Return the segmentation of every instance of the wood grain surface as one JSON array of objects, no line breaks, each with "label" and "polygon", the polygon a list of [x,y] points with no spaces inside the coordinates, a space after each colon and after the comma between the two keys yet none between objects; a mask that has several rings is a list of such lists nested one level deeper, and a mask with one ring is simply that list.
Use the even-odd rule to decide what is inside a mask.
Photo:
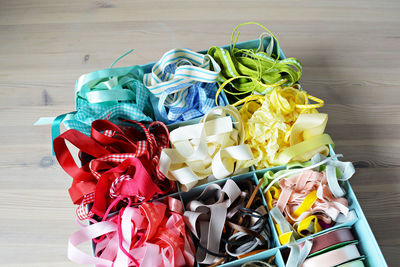
[{"label": "wood grain surface", "polygon": [[[31,0],[0,0],[0,122],[0,266],[76,266],[66,258],[68,236],[79,227],[75,222],[75,209],[66,192],[72,180],[61,169],[51,155],[49,127],[32,127],[35,120],[42,116],[52,116],[74,109],[74,83],[79,75],[106,67],[117,57],[133,47],[136,51],[119,62],[119,67],[156,61],[166,50],[179,47],[201,50],[216,45],[229,44],[232,29],[241,22],[256,21],[265,25],[276,34],[286,55],[297,57],[305,65],[301,83],[309,93],[325,100],[327,105],[322,110],[329,113],[328,131],[336,142],[336,152],[345,154],[345,159],[355,162],[357,172],[351,183],[389,266],[399,266],[400,177],[400,52],[400,0],[332,1],[243,1],[159,1]],[[254,25],[242,29],[240,41],[256,38],[261,30]]]}]

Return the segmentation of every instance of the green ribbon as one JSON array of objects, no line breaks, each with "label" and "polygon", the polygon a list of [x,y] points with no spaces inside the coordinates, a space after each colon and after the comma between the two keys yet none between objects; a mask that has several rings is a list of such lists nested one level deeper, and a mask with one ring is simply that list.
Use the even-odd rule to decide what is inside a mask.
[{"label": "green ribbon", "polygon": [[[265,172],[264,175],[264,179],[262,184],[261,185],[261,189],[263,189],[271,182],[277,177],[282,175],[296,168],[304,168],[312,165],[312,161],[302,162],[304,163],[299,162],[295,161],[297,162],[292,162],[287,164],[285,169],[275,172],[270,170]],[[299,174],[295,174],[293,175],[297,175]]]},{"label": "green ribbon", "polygon": [[93,72],[83,76],[77,81],[76,90],[76,97],[85,100],[89,103],[93,104],[96,103],[105,103],[114,104],[120,101],[135,101],[136,97],[135,90],[139,85],[143,79],[143,69],[139,66],[136,65],[131,67],[118,68],[114,69],[105,69]]},{"label": "green ribbon", "polygon": [[[232,34],[230,49],[225,49],[218,47],[212,47],[208,50],[208,54],[212,56],[222,68],[221,72],[218,78],[221,91],[225,85],[224,82],[229,82],[230,86],[230,90],[224,89],[225,92],[234,96],[237,100],[242,99],[237,95],[247,95],[253,92],[261,94],[265,94],[277,86],[290,86],[297,82],[301,77],[302,67],[300,61],[295,58],[281,58],[281,52],[279,43],[274,35],[267,28],[260,24],[253,22],[249,22],[238,25],[235,29]],[[237,28],[249,24],[254,24],[259,26],[268,31],[260,35],[258,48],[242,49],[236,47],[236,42],[240,33]],[[275,41],[277,53],[274,53],[274,45]],[[234,37],[237,31],[236,39]]]}]

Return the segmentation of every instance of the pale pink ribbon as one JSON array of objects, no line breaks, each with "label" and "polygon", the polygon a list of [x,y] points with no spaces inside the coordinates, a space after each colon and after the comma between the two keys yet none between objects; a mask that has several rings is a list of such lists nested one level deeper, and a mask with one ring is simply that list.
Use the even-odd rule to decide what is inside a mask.
[{"label": "pale pink ribbon", "polygon": [[[182,203],[178,200],[171,198],[167,198],[168,205],[158,202],[144,203],[139,208],[133,207],[128,207],[121,210],[120,213],[112,217],[105,221],[94,223],[72,234],[69,240],[68,253],[68,258],[76,263],[85,264],[94,264],[99,267],[102,266],[136,266],[147,267],[180,266],[194,266],[194,247],[189,235],[186,231],[182,215]],[[85,242],[100,237],[96,242],[95,251],[95,256],[88,255],[77,248],[78,245]],[[165,212],[169,213],[168,217]]]},{"label": "pale pink ribbon", "polygon": [[[318,218],[329,224],[333,221],[336,221],[338,217],[341,213],[347,215],[349,211],[348,206],[348,201],[344,198],[338,198],[334,197],[329,188],[325,171],[321,172],[318,172],[310,170],[305,170],[299,175],[293,176],[279,181],[279,186],[281,187],[282,191],[278,200],[273,202],[273,205],[278,207],[281,212],[283,212],[287,220],[292,223],[298,222],[311,215],[316,214]],[[317,199],[308,211],[304,212],[298,217],[292,215],[295,210],[299,207],[304,200],[306,196],[314,190],[317,190]]]},{"label": "pale pink ribbon", "polygon": [[310,267],[331,266],[336,266],[343,263],[359,258],[361,256],[357,248],[356,244],[352,244],[336,249],[327,252],[307,259],[303,263],[302,267]]}]

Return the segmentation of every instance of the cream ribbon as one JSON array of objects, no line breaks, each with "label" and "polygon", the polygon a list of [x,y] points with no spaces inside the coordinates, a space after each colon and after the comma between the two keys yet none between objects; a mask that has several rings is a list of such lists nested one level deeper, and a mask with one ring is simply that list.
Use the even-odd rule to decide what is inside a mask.
[{"label": "cream ribbon", "polygon": [[221,179],[250,166],[253,155],[248,145],[244,143],[244,130],[240,115],[237,109],[232,106],[214,108],[201,119],[200,123],[177,128],[170,133],[170,140],[173,148],[169,149],[163,149],[160,158],[159,166],[161,171],[168,179],[178,181],[182,186],[182,191],[188,191],[197,184],[199,180],[211,177],[217,179]]}]

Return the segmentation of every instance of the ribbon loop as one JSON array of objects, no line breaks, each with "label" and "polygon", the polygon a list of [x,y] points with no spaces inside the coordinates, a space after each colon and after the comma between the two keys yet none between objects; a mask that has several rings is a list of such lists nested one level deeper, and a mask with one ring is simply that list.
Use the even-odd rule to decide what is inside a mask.
[{"label": "ribbon loop", "polygon": [[162,57],[152,68],[151,72],[144,75],[144,83],[153,95],[153,107],[158,110],[155,112],[157,119],[167,123],[171,123],[188,120],[201,116],[209,111],[215,104],[212,102],[216,92],[216,87],[215,83],[220,70],[219,66],[211,56],[194,52],[188,49],[174,49],[165,53]]},{"label": "ribbon loop", "polygon": [[173,149],[163,149],[161,154],[160,163],[160,169],[162,173],[170,179],[179,181],[185,191],[189,190],[196,185],[199,180],[212,176],[216,179],[221,179],[230,175],[236,171],[250,166],[251,163],[246,163],[252,158],[252,154],[248,146],[243,143],[243,125],[240,118],[239,112],[232,106],[218,107],[213,109],[202,118],[201,122],[197,124],[180,127],[172,131],[170,136]]},{"label": "ribbon loop", "polygon": [[[176,190],[173,181],[168,181],[159,168],[159,160],[161,151],[169,146],[169,131],[163,123],[153,123],[147,128],[139,122],[125,120],[124,122],[134,124],[139,127],[127,126],[118,126],[109,121],[98,120],[93,122],[91,130],[91,138],[73,129],[67,131],[54,140],[54,146],[57,159],[65,171],[74,178],[69,192],[74,203],[79,205],[77,213],[79,219],[86,219],[96,214],[101,218],[112,200],[119,196],[128,197],[135,203],[146,201],[160,194],[165,194]],[[73,158],[65,143],[66,139],[80,149],[79,155],[83,166],[78,168]],[[89,213],[85,212],[86,205],[94,203]]]}]

